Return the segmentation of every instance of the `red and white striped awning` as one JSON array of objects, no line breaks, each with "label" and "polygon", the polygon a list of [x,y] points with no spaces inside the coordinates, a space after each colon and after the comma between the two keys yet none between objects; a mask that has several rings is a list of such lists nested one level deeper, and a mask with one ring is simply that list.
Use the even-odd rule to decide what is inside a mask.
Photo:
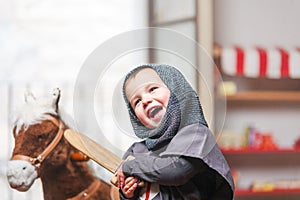
[{"label": "red and white striped awning", "polygon": [[300,48],[289,49],[279,48],[264,48],[260,47],[250,48],[243,48],[236,46],[231,48],[222,48],[221,55],[221,66],[224,73],[231,76],[242,76],[254,78],[262,77],[275,79],[284,78],[292,78],[296,79],[300,78]]}]

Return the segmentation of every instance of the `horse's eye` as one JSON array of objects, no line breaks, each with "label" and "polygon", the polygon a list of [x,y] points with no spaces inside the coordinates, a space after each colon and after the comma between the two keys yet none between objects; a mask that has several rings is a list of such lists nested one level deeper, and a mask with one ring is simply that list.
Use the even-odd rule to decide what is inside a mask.
[{"label": "horse's eye", "polygon": [[46,134],[42,134],[37,137],[40,139],[46,139],[47,135],[46,137]]}]

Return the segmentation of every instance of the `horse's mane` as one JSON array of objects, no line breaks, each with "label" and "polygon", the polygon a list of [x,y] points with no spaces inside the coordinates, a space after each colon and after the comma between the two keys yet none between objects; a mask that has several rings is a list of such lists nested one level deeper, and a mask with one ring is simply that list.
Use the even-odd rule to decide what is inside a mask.
[{"label": "horse's mane", "polygon": [[76,129],[75,128],[75,124],[73,118],[69,115],[63,110],[61,109],[57,112],[53,105],[49,102],[49,100],[42,98],[41,99],[37,99],[33,102],[28,102],[24,104],[17,109],[15,111],[13,116],[12,117],[13,127],[16,127],[16,132],[17,134],[22,127],[26,130],[29,126],[40,122],[48,119],[46,114],[50,114],[56,116],[60,116],[60,117],[65,123],[68,127]]}]

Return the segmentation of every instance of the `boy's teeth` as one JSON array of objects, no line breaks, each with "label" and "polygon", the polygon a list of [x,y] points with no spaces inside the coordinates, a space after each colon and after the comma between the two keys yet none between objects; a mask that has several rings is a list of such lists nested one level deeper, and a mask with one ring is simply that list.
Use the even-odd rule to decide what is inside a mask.
[{"label": "boy's teeth", "polygon": [[161,109],[162,111],[162,107],[155,107],[157,108],[153,108],[150,112],[150,116],[149,114],[150,118],[153,118]]}]

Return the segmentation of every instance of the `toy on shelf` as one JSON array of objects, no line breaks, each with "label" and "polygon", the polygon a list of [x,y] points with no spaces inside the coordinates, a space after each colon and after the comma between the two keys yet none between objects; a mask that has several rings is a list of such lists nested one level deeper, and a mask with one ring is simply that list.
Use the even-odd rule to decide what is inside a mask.
[{"label": "toy on shelf", "polygon": [[244,134],[245,134],[245,140],[246,138],[244,145],[247,149],[248,148],[259,150],[273,150],[278,149],[278,146],[275,141],[271,133],[269,132],[264,133],[257,130],[253,127],[247,127]]},{"label": "toy on shelf", "polygon": [[253,127],[252,128],[251,126],[246,128],[243,134],[239,134],[235,133],[232,131],[224,131],[222,134],[218,143],[222,149],[245,149],[264,150],[275,150],[279,149],[277,144],[274,139],[271,133],[269,132],[264,133],[259,131]]},{"label": "toy on shelf", "polygon": [[243,147],[244,135],[239,133],[228,130],[223,130],[222,133],[218,139],[217,140],[219,146],[223,149],[241,149]]}]

